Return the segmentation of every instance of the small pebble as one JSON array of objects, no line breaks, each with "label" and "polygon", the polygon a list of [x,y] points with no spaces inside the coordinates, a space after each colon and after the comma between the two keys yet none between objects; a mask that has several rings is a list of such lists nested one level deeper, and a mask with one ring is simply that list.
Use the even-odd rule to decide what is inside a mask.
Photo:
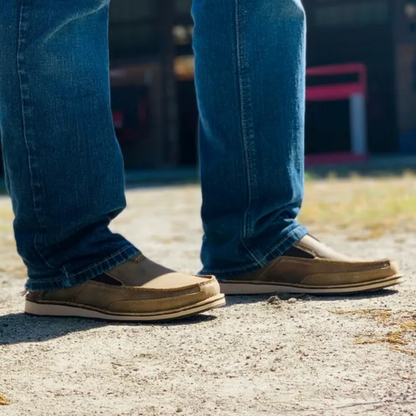
[{"label": "small pebble", "polygon": [[271,297],[266,301],[270,304],[278,307],[281,307],[281,299],[277,296],[273,296]]}]

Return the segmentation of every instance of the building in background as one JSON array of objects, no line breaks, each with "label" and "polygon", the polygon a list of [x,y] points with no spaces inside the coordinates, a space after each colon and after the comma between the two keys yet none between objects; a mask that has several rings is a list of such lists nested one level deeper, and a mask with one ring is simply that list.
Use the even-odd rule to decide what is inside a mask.
[{"label": "building in background", "polygon": [[[191,87],[191,77],[182,75],[187,80],[181,81],[181,74],[174,74],[176,56],[192,54],[191,38],[192,32],[192,20],[190,14],[191,0],[115,0],[111,3],[109,36],[111,68],[112,106],[115,129],[124,155],[126,168],[137,168],[168,167],[195,163],[196,145],[195,137],[197,118],[195,95]],[[189,153],[193,154],[190,162],[187,157]]]},{"label": "building in background", "polygon": [[[412,0],[303,0],[308,18],[308,66],[327,65],[341,63],[358,62],[366,64],[368,75],[367,123],[368,129],[368,149],[371,154],[416,151],[416,2]],[[307,152],[344,151],[349,148],[348,102],[307,104]],[[323,124],[323,118],[329,122]]]},{"label": "building in background", "polygon": [[[167,167],[197,164],[197,111],[193,80],[191,0],[112,0],[110,23],[110,50],[113,116],[117,134],[125,157],[126,168]],[[303,0],[308,18],[308,67],[348,63],[364,63],[368,70],[367,124],[368,136],[368,151],[372,154],[406,152],[416,152],[416,0]],[[310,154],[330,152],[347,152],[350,147],[349,106],[345,100],[307,103],[306,151]],[[348,82],[350,75],[339,76],[339,82]],[[309,76],[307,85],[313,85],[316,80]]]}]

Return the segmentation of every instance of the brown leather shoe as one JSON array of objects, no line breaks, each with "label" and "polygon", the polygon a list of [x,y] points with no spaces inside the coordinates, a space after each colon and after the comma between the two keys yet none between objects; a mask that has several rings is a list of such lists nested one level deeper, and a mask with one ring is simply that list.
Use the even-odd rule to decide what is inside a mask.
[{"label": "brown leather shoe", "polygon": [[274,260],[259,270],[236,278],[223,280],[220,283],[222,293],[230,294],[295,293],[318,294],[344,294],[360,292],[383,288],[398,284],[401,277],[396,264],[387,259],[376,261],[365,261],[354,259],[334,251],[311,236],[307,235],[298,242],[284,255]]},{"label": "brown leather shoe", "polygon": [[147,321],[166,320],[185,317],[225,305],[224,295],[220,293],[219,285],[214,276],[193,276],[175,272],[153,262],[141,255],[138,255],[97,278],[71,288],[40,292],[29,292],[26,297],[26,303],[25,312],[32,315],[65,316],[79,317],[121,321]]}]

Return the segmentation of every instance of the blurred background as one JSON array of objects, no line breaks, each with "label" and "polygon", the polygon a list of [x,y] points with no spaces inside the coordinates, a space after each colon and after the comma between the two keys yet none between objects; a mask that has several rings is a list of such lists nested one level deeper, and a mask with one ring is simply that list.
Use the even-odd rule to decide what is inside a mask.
[{"label": "blurred background", "polygon": [[[416,154],[416,0],[303,0],[308,18],[306,164],[312,166],[331,163],[335,164],[367,161],[371,157],[387,157]],[[112,99],[113,115],[117,136],[123,151],[127,170],[197,167],[197,122],[198,116],[194,86],[194,67],[192,47],[192,34],[193,24],[190,14],[191,0],[112,0],[109,37],[110,43]]]}]

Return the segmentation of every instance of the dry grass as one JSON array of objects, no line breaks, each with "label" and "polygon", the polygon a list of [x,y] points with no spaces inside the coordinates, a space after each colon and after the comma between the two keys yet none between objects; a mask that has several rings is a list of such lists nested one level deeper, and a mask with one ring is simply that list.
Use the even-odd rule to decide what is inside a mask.
[{"label": "dry grass", "polygon": [[0,393],[0,405],[8,405],[10,404],[8,400],[3,396]]},{"label": "dry grass", "polygon": [[349,238],[363,240],[380,237],[387,233],[396,232],[409,232],[416,231],[416,177],[409,173],[397,178],[363,178],[356,176],[346,179],[329,178],[325,180],[311,180],[306,182],[305,199],[304,205],[301,213],[300,220],[316,232],[330,232],[340,228]]},{"label": "dry grass", "polygon": [[391,344],[390,349],[396,351],[413,355],[416,355],[416,350],[399,347],[398,345],[408,345],[409,343],[408,336],[412,336],[412,340],[416,340],[416,310],[412,311],[402,310],[394,311],[390,309],[367,309],[365,310],[341,311],[331,311],[331,313],[342,315],[348,314],[355,315],[360,315],[364,317],[375,319],[380,324],[387,328],[393,327],[393,330],[389,331],[385,334],[379,335],[371,333],[357,338],[354,343],[362,345],[384,343]]},{"label": "dry grass", "polygon": [[405,353],[412,355],[416,355],[416,349],[415,351],[402,348],[398,347],[390,347],[391,350],[400,352]]}]

